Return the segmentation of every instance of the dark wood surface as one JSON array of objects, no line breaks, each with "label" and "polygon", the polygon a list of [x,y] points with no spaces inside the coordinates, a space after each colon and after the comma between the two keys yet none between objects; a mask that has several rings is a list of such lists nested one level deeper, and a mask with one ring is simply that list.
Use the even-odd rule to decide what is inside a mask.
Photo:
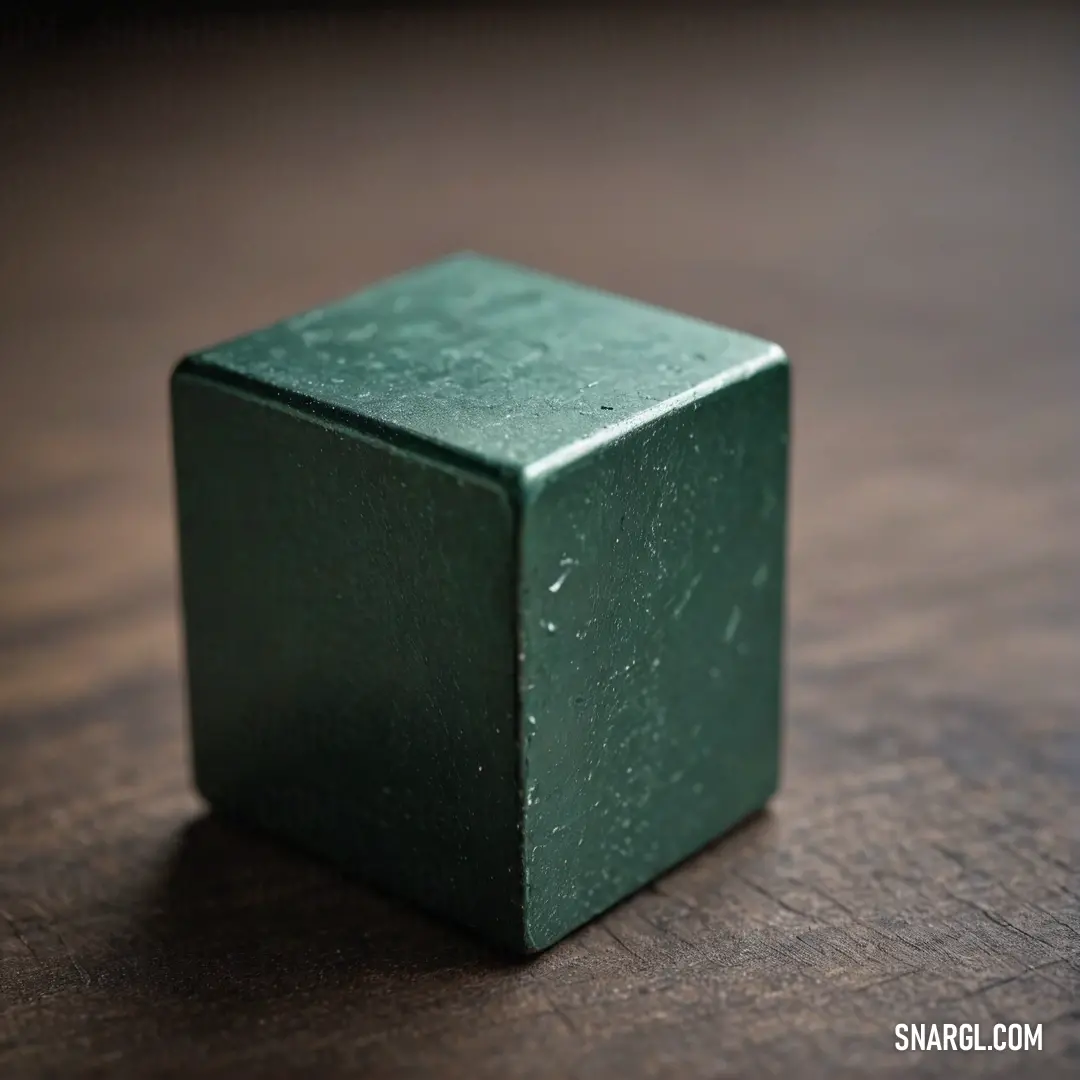
[{"label": "dark wood surface", "polygon": [[[1067,1076],[1080,1066],[1080,356],[1078,21],[1065,7],[894,15],[771,7],[712,17],[517,16],[468,22],[262,23],[130,37],[3,64],[0,156],[0,1075],[631,1077],[923,1075]],[[797,375],[786,778],[772,809],[535,961],[513,965],[453,931],[269,842],[209,819],[190,789],[184,736],[164,384],[174,357],[460,247],[483,250],[763,334],[789,347]],[[894,1024],[1042,1022],[1041,1053],[896,1053]]]}]

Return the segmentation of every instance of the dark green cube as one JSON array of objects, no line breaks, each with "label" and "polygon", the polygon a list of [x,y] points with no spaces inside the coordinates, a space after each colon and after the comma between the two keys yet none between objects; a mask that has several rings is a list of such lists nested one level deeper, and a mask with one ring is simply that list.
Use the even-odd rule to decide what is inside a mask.
[{"label": "dark green cube", "polygon": [[190,710],[196,784],[212,805],[330,859],[348,871],[521,952],[545,948],[763,806],[777,787],[780,728],[790,374],[782,349],[752,337],[478,256],[460,255],[420,268],[354,296],[185,358],[172,375],[172,404]]}]

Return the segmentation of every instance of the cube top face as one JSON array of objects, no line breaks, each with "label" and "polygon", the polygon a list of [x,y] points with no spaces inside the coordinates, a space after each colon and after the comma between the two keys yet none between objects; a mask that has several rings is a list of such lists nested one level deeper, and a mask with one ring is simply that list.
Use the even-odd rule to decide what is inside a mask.
[{"label": "cube top face", "polygon": [[274,394],[303,408],[317,408],[381,437],[419,440],[420,448],[448,452],[462,464],[504,472],[540,475],[720,386],[784,358],[779,348],[758,338],[477,255],[462,253],[391,278],[362,292],[200,352],[189,361],[259,392]]}]

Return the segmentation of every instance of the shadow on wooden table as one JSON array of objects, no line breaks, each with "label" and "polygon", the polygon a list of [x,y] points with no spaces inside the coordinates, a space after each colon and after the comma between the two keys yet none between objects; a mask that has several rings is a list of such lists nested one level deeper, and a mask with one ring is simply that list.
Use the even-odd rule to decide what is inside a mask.
[{"label": "shadow on wooden table", "polygon": [[367,988],[385,993],[389,982],[452,972],[474,976],[487,972],[513,971],[521,965],[458,930],[342,876],[338,872],[259,833],[209,813],[185,826],[150,900],[144,932],[162,951],[161,990],[218,1001],[257,1000],[349,985],[360,991]]},{"label": "shadow on wooden table", "polygon": [[[597,939],[613,944],[600,922],[635,903],[634,896],[545,953],[525,961],[493,949],[472,936],[344,876],[320,862],[241,825],[207,813],[184,828],[147,904],[141,937],[153,956],[151,985],[142,987],[157,999],[172,997],[214,1005],[215,1027],[221,1024],[221,1009],[250,1016],[279,1014],[284,998],[301,1015],[305,1001],[331,1003],[338,1011],[344,1002],[357,1013],[351,1028],[383,1027],[403,1010],[430,1024],[441,1011],[468,1009],[468,1001],[483,996],[515,1013],[529,1011],[532,995],[543,1012],[550,1009],[541,987],[553,969],[569,970],[595,950]],[[754,815],[672,871],[690,870],[702,859],[715,859],[767,840],[771,815],[766,811]]]}]

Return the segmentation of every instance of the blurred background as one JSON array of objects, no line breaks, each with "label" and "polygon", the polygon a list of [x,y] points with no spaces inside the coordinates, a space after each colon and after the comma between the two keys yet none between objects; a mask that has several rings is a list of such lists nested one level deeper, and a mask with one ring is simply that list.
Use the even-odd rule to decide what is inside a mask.
[{"label": "blurred background", "polygon": [[[1080,749],[1078,729],[1080,377],[1080,18],[1075,4],[753,4],[461,8],[224,15],[27,8],[6,17],[0,61],[0,909],[9,916],[0,1061],[65,1063],[64,1039],[105,1061],[129,1051],[155,1061],[151,1034],[170,1024],[172,1063],[199,1062],[198,1040],[235,1064],[252,1044],[240,1000],[290,1008],[299,1019],[271,1045],[291,1063],[316,1061],[303,1033],[351,1025],[346,1060],[390,1072],[439,1060],[525,1076],[528,1064],[497,1041],[518,1015],[499,994],[478,998],[474,953],[373,899],[327,902],[321,871],[196,830],[183,739],[166,397],[166,374],[175,358],[462,247],[506,258],[775,339],[792,354],[796,379],[790,606],[789,733],[784,791],[770,820],[685,870],[670,919],[713,910],[688,937],[797,934],[799,920],[725,878],[732,867],[783,892],[827,877],[842,906],[876,926],[908,925],[917,942],[929,916],[971,929],[934,883],[991,875],[1055,916],[1053,966],[1027,998],[1036,1020],[1076,1009],[1075,855]],[[614,992],[598,1006],[558,998],[602,971],[654,988],[677,956],[662,943],[616,962],[588,932],[536,977],[557,1010],[594,1008],[588,1054],[562,1026],[543,1031],[545,1052],[567,1072],[590,1062],[631,1070],[662,1052],[692,1076],[691,1052],[768,1064],[849,1059],[840,1044],[798,1032],[833,1032],[792,973],[780,1030],[748,1019],[765,962],[753,949],[720,966],[747,997],[698,1007],[690,1043],[675,999],[647,1017]],[[775,962],[854,989],[859,973],[895,974],[882,959],[825,960],[795,944]],[[295,879],[304,895],[277,906],[276,977],[242,924]],[[971,974],[959,944],[922,955],[930,989]],[[429,997],[406,997],[415,1053],[394,1040],[403,970]],[[379,985],[383,1011],[326,1013],[327,1001]],[[193,1007],[202,984],[234,1007],[232,1029]],[[848,1049],[891,1047],[882,1018],[848,1032]],[[1012,977],[1008,948],[999,941],[980,979]],[[491,1035],[460,1041],[489,1008],[501,1009]],[[928,850],[981,852],[967,870]],[[862,866],[862,876],[828,868],[819,838],[842,866]],[[444,1001],[472,986],[461,1020]],[[521,1023],[512,1037],[523,1048],[540,1028]],[[1027,870],[1000,837],[1039,863]],[[381,927],[380,946],[354,920]]]},{"label": "blurred background", "polygon": [[[110,632],[84,644],[95,669],[174,664],[174,615],[158,602],[173,589],[164,388],[167,365],[184,350],[233,335],[460,247],[481,250],[781,340],[798,363],[797,558],[811,543],[836,556],[837,590],[857,591],[860,572],[878,573],[865,523],[851,520],[865,500],[888,500],[887,540],[903,555],[888,587],[925,569],[914,548],[924,542],[958,571],[992,558],[996,535],[1009,526],[1002,562],[1037,558],[1065,532],[1023,531],[1026,469],[1068,473],[1076,462],[1071,420],[1080,384],[1076,358],[1080,155],[1077,18],[1067,5],[832,6],[764,3],[713,8],[402,10],[392,13],[137,18],[119,9],[63,19],[38,9],[8,33],[0,92],[0,282],[0,498],[8,513],[46,485],[52,499],[4,528],[4,615],[23,616],[22,592],[39,589],[47,541],[91,598],[115,610]],[[19,658],[20,702],[42,680],[28,639]],[[975,485],[995,490],[983,527],[971,533]],[[827,569],[794,582],[832,601]],[[1041,438],[1062,440],[1039,450],[1019,427],[1038,413]],[[880,458],[905,455],[886,475]],[[45,514],[72,526],[50,531]]]}]

